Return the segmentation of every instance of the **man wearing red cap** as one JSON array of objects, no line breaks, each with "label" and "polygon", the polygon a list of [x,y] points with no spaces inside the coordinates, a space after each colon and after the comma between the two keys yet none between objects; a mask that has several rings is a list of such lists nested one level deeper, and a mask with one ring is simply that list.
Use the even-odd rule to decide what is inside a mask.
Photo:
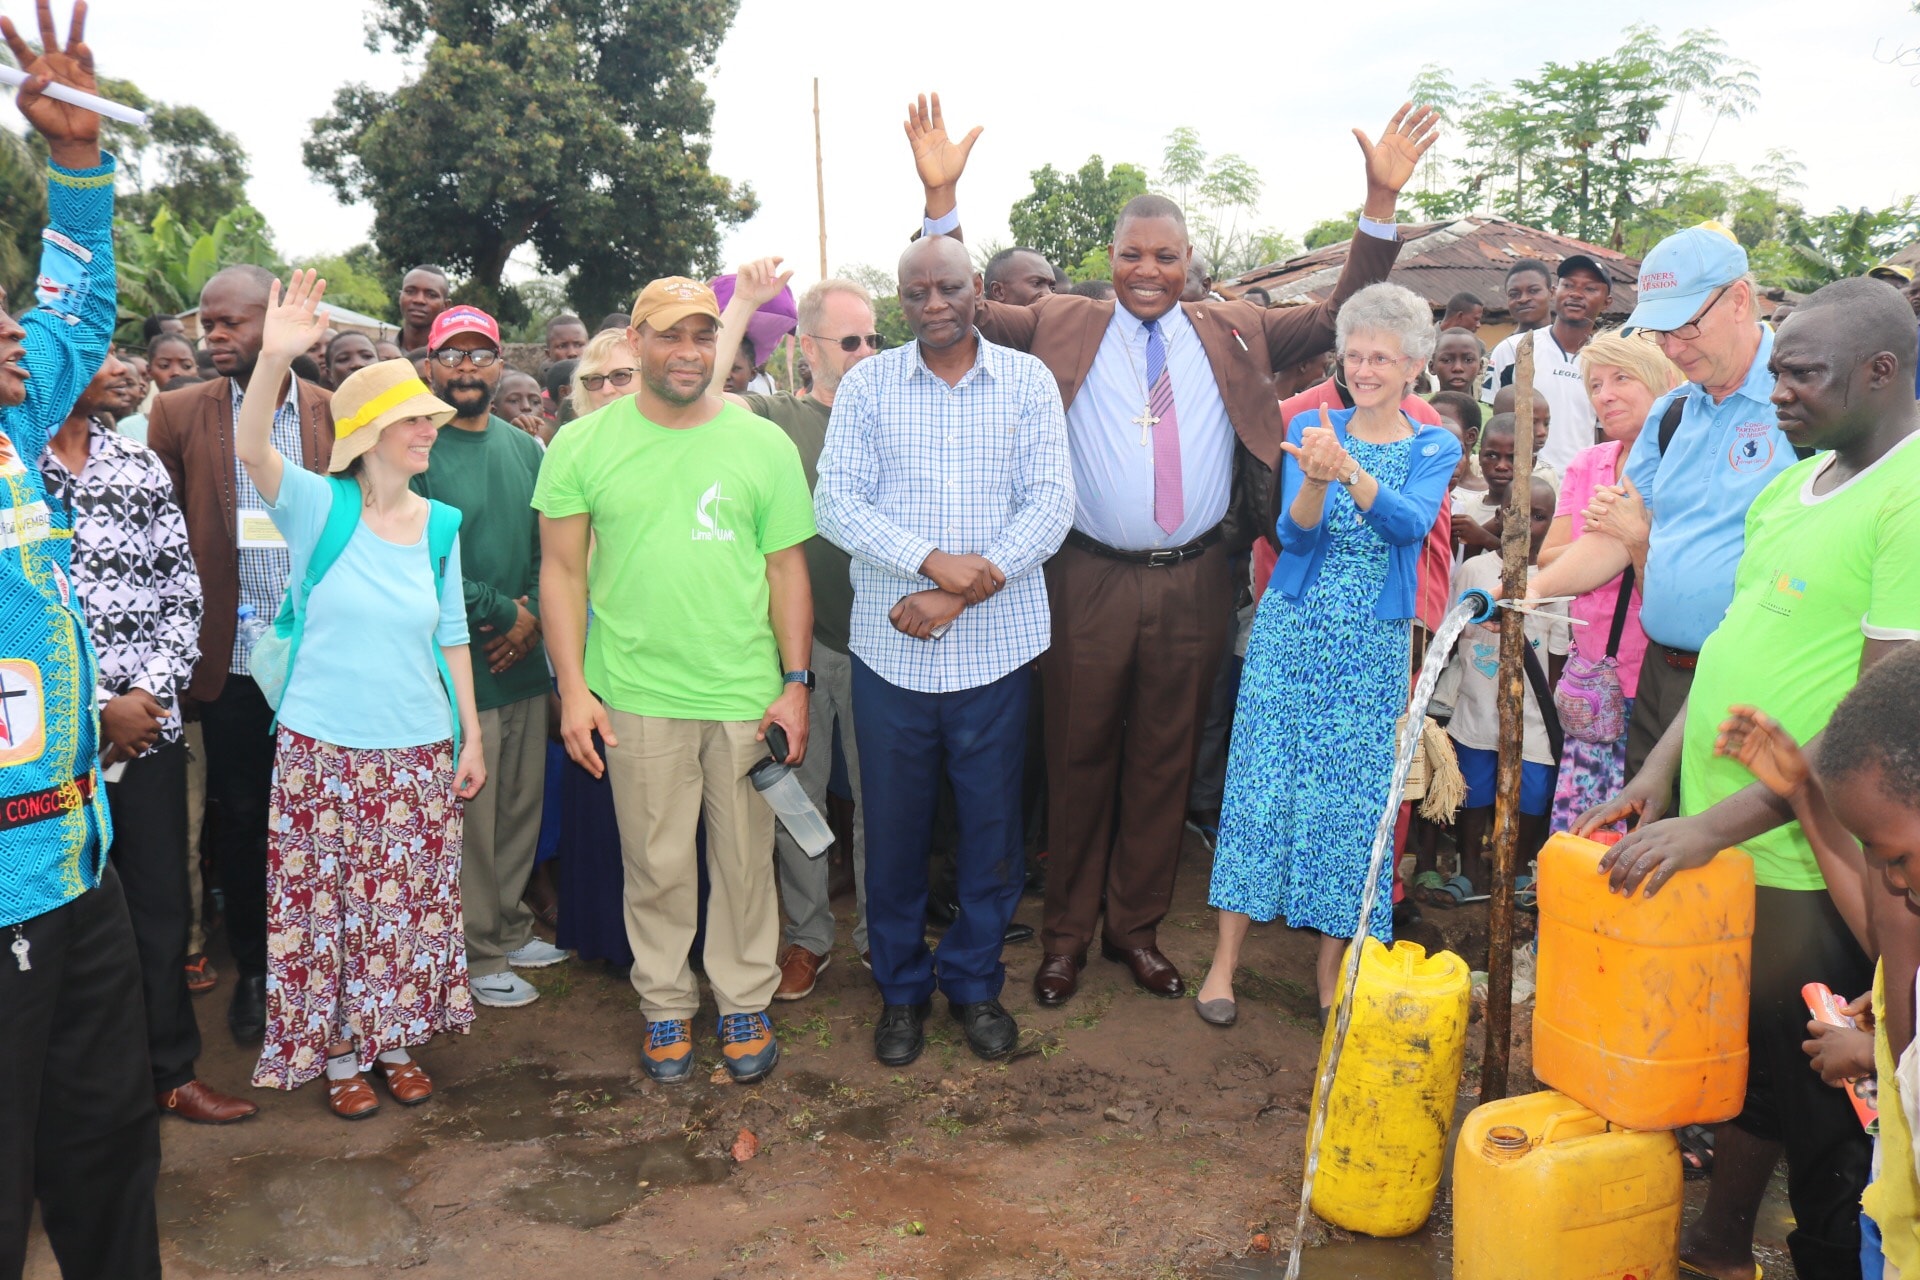
[{"label": "man wearing red cap", "polygon": [[539,992],[512,970],[560,964],[567,954],[533,934],[533,914],[521,901],[533,868],[544,791],[548,678],[538,616],[539,532],[531,501],[543,454],[533,438],[489,412],[505,369],[497,321],[482,310],[462,304],[435,317],[427,341],[432,389],[458,413],[435,440],[428,470],[411,480],[416,492],[461,509],[460,553],[469,626],[478,648],[473,675],[490,785],[466,804],[461,890],[469,974],[474,1001],[487,1007],[518,1007],[536,1000]]}]

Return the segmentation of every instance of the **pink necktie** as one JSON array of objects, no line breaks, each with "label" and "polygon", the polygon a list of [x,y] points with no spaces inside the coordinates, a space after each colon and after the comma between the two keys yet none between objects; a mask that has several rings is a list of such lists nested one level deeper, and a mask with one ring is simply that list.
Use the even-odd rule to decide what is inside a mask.
[{"label": "pink necktie", "polygon": [[1164,341],[1156,319],[1144,323],[1147,336],[1146,352],[1149,387],[1149,414],[1157,420],[1152,427],[1154,474],[1154,513],[1156,523],[1170,535],[1184,522],[1184,504],[1178,424]]}]

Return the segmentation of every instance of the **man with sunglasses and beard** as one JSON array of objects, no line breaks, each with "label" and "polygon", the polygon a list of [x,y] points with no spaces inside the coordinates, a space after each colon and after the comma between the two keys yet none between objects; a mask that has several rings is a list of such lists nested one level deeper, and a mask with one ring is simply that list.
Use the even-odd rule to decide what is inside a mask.
[{"label": "man with sunglasses and beard", "polygon": [[495,1008],[524,1006],[538,998],[538,991],[512,970],[560,964],[568,954],[533,934],[534,915],[522,902],[535,859],[545,782],[548,678],[539,622],[540,533],[531,502],[543,454],[532,436],[490,412],[505,369],[495,318],[472,306],[456,306],[436,316],[427,339],[433,392],[456,409],[456,417],[436,437],[428,469],[410,482],[417,493],[461,509],[460,553],[469,626],[482,652],[472,671],[490,785],[466,804],[461,894],[470,981],[475,1002]]},{"label": "man with sunglasses and beard", "polygon": [[[850,280],[828,279],[806,291],[797,307],[800,346],[814,377],[810,396],[725,393],[724,398],[778,425],[798,448],[810,492],[817,487],[817,467],[837,389],[846,372],[880,348],[868,290]],[[859,759],[852,708],[852,669],[848,651],[853,594],[849,554],[818,534],[804,544],[814,604],[814,670],[816,685],[810,704],[810,739],[817,745],[796,772],[810,799],[824,809],[831,767],[833,734],[837,726],[856,813],[860,811]],[[784,908],[779,984],[772,999],[788,1001],[806,998],[829,963],[837,927],[830,907],[828,859],[809,857],[782,826],[776,830],[777,865]],[[780,271],[782,259],[773,256],[740,267],[732,297],[723,313],[715,368],[728,369],[753,313],[782,293],[793,273]],[[850,854],[857,891],[852,942],[863,958],[868,954],[866,915],[865,823],[855,818]]]}]

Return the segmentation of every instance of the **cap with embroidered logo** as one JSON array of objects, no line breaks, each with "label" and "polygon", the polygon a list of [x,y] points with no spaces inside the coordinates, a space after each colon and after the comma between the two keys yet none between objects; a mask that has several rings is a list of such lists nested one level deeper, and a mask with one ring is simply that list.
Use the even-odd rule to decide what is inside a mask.
[{"label": "cap with embroidered logo", "polygon": [[487,339],[497,348],[501,345],[501,335],[497,321],[483,310],[467,305],[453,307],[439,314],[430,327],[426,348],[431,352],[439,349],[452,337],[461,333],[476,333]]},{"label": "cap with embroidered logo", "polygon": [[1708,221],[1666,237],[1649,252],[1640,266],[1637,304],[1624,327],[1665,333],[1685,326],[1707,304],[1714,291],[1745,276],[1750,268],[1745,250],[1722,225]]},{"label": "cap with embroidered logo", "polygon": [[631,323],[636,329],[644,323],[662,333],[689,316],[703,315],[719,321],[720,308],[713,290],[705,284],[683,277],[668,277],[652,281],[641,291],[631,311]]}]

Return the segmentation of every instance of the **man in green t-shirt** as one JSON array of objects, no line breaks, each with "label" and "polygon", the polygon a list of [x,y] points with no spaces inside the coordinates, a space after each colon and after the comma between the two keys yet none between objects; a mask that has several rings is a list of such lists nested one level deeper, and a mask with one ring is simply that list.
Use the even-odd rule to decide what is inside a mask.
[{"label": "man in green t-shirt", "polygon": [[495,318],[472,306],[456,306],[436,316],[427,342],[432,389],[458,412],[434,443],[429,468],[410,483],[417,492],[462,510],[460,549],[468,623],[477,647],[473,676],[490,784],[465,808],[460,897],[473,999],[486,1007],[520,1007],[538,999],[538,990],[512,970],[559,964],[568,954],[533,933],[534,916],[522,900],[534,866],[544,797],[549,683],[538,618],[539,530],[530,502],[541,463],[541,450],[529,435],[489,412],[505,371]]},{"label": "man in green t-shirt", "polygon": [[[799,451],[810,490],[817,485],[817,468],[837,387],[847,371],[879,348],[873,308],[868,290],[851,280],[829,279],[813,286],[801,298],[797,307],[800,344],[814,375],[810,396],[724,393],[724,399],[780,426]],[[848,653],[852,592],[849,554],[818,534],[804,544],[814,604],[813,665],[817,683],[810,701],[810,738],[818,747],[796,772],[815,806],[825,805],[837,727],[855,809],[860,810],[859,760],[852,707],[852,667]],[[836,927],[830,904],[827,858],[809,856],[781,826],[775,833],[780,895],[786,913],[780,956],[781,979],[774,1000],[797,1000],[809,995],[830,961]],[[781,258],[766,258],[742,266],[724,311],[715,368],[726,369],[754,311],[781,294],[792,274],[779,272]],[[867,954],[864,820],[855,819],[850,854],[857,889],[853,941],[856,952]]]},{"label": "man in green t-shirt", "polygon": [[[1848,873],[1829,882],[1789,809],[1736,762],[1716,755],[1716,738],[1732,706],[1757,706],[1811,746],[1862,670],[1920,637],[1920,410],[1914,402],[1915,354],[1908,308],[1882,285],[1854,278],[1816,291],[1779,330],[1769,362],[1779,426],[1793,445],[1827,450],[1780,473],[1750,506],[1732,603],[1702,649],[1688,704],[1620,799],[1582,818],[1583,830],[1635,812],[1641,823],[1602,860],[1617,889],[1656,891],[1677,871],[1703,865],[1722,849],[1739,846],[1753,858],[1757,884],[1751,983],[1748,1092],[1744,1109],[1716,1138],[1714,1187],[1707,1210],[1686,1235],[1681,1255],[1691,1266],[1714,1276],[1751,1275],[1752,1223],[1774,1165],[1784,1151],[1796,1227],[1787,1241],[1801,1275],[1859,1274],[1858,1205],[1868,1176],[1870,1147],[1842,1091],[1827,1088],[1805,1062],[1803,984],[1820,981],[1850,999],[1871,983],[1861,887]],[[1660,822],[1677,763],[1684,816]]]},{"label": "man in green t-shirt", "polygon": [[687,1080],[693,1064],[689,1024],[700,1003],[688,956],[699,920],[695,829],[704,815],[710,884],[704,964],[719,1012],[723,1063],[738,1083],[760,1080],[774,1068],[779,1052],[765,1010],[778,983],[779,920],[772,863],[773,815],[747,775],[766,756],[765,730],[777,722],[789,738],[788,764],[802,764],[808,743],[813,609],[803,545],[815,533],[809,488],[796,448],[776,426],[709,395],[720,312],[710,288],[678,277],[653,281],[638,296],[628,334],[642,372],[638,391],[572,423],[551,444],[531,503],[541,518],[543,623],[562,702],[562,737],[569,756],[594,776],[610,778],[625,865],[625,923],[635,959],[632,974],[649,1027],[642,1065],[658,1083]]}]

